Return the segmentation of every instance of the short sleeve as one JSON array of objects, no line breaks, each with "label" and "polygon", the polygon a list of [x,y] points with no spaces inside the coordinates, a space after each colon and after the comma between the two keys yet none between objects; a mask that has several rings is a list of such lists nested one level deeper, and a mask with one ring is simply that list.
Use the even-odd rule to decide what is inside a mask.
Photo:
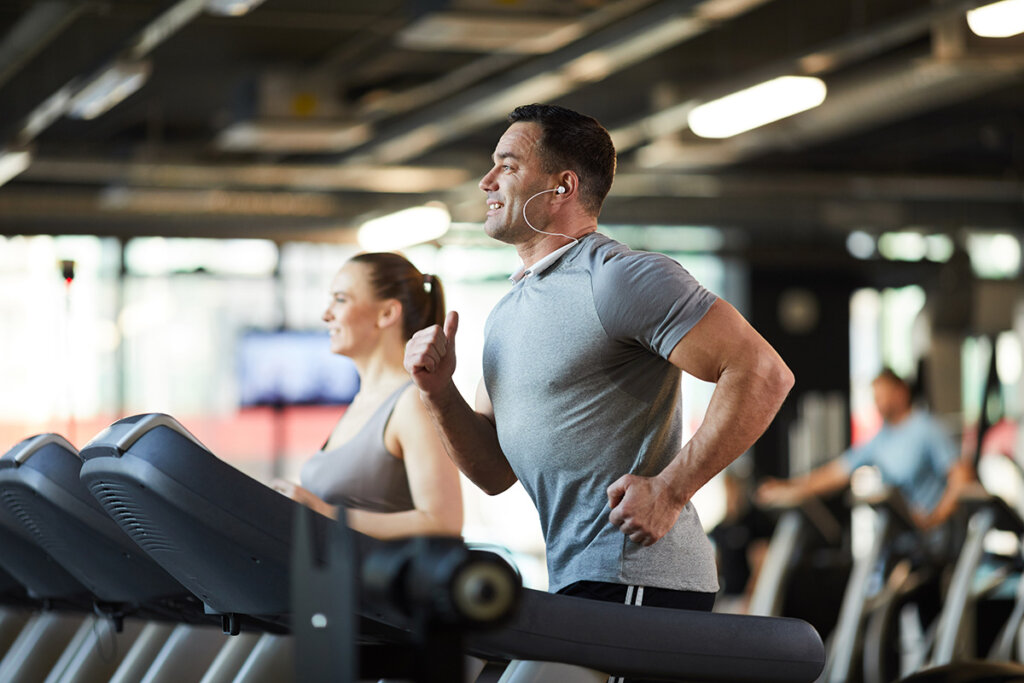
[{"label": "short sleeve", "polygon": [[606,332],[611,338],[640,344],[666,360],[677,344],[703,317],[717,299],[677,262],[663,254],[629,251],[612,256],[592,272],[595,303],[600,320]]},{"label": "short sleeve", "polygon": [[874,438],[856,447],[851,448],[845,451],[839,458],[844,465],[848,474],[861,467],[875,464],[875,444],[878,438]]}]

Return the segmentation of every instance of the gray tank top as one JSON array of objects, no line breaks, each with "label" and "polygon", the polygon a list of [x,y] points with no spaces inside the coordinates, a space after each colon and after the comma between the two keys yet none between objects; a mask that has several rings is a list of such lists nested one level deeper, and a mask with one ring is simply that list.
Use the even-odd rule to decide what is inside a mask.
[{"label": "gray tank top", "polygon": [[302,486],[330,504],[377,512],[396,512],[414,509],[404,461],[389,452],[384,444],[384,433],[398,400],[411,382],[403,385],[384,401],[360,430],[347,442],[330,450],[321,450],[302,467],[300,479]]}]

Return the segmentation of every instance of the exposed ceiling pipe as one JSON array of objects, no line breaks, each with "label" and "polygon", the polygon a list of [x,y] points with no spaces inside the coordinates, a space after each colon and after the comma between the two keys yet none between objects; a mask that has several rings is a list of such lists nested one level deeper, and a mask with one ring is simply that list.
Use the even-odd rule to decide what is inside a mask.
[{"label": "exposed ceiling pipe", "polygon": [[345,214],[345,203],[330,195],[311,193],[208,190],[148,189],[113,187],[98,191],[70,190],[58,194],[30,189],[11,189],[0,194],[0,211],[6,220],[20,217],[51,218],[63,218],[70,223],[79,218],[98,215],[171,216],[227,216],[271,218],[330,218]]},{"label": "exposed ceiling pipe", "polygon": [[[122,53],[113,63],[120,59],[137,62],[202,12],[207,0],[181,0],[158,16],[135,35]],[[86,87],[99,75],[105,72],[112,64],[108,64],[94,74],[77,77],[46,99],[27,116],[16,140],[17,145],[27,145],[44,130],[69,111],[73,104],[74,96],[82,89]]]},{"label": "exposed ceiling pipe", "polygon": [[[516,50],[506,51],[497,46],[496,51],[450,72],[433,81],[410,89],[374,99],[358,108],[357,118],[369,118],[373,120],[403,114],[440,101],[509,68],[523,60],[523,54]],[[653,0],[617,0],[585,14],[558,32],[554,42],[547,46],[547,51],[552,52],[625,18],[652,4]]]},{"label": "exposed ceiling pipe", "polygon": [[609,199],[675,197],[729,199],[738,199],[783,197],[796,199],[813,198],[842,198],[860,200],[937,201],[948,202],[957,201],[983,203],[1024,203],[1024,182],[1002,178],[981,178],[965,176],[937,176],[830,173],[796,173],[708,174],[656,171],[630,171],[617,174]]},{"label": "exposed ceiling pipe", "polygon": [[71,2],[67,0],[43,0],[36,3],[23,15],[16,22],[0,41],[0,88],[26,64],[45,48],[66,28],[85,11],[91,8],[90,3],[84,2]]},{"label": "exposed ceiling pipe", "polygon": [[177,162],[152,162],[42,157],[37,159],[22,177],[33,181],[124,185],[179,188],[270,188],[327,191],[358,191],[391,194],[426,193],[448,190],[467,181],[469,177],[467,170],[447,167],[302,165],[288,164],[258,164],[232,165]]},{"label": "exposed ceiling pipe", "polygon": [[[797,140],[784,134],[787,128],[808,128],[810,121],[825,122],[836,119],[835,113],[844,114],[833,103],[840,95],[830,86],[830,95],[823,106],[793,118],[721,143],[679,144],[657,140],[688,128],[687,115],[698,104],[776,77],[790,74],[823,76],[831,72],[871,58],[930,33],[938,23],[962,16],[963,12],[978,5],[980,0],[948,0],[905,15],[867,32],[852,35],[796,57],[780,61],[737,78],[720,81],[693,97],[610,131],[620,154],[652,140],[658,141],[638,154],[639,164],[647,166],[670,166],[676,168],[697,168],[727,165],[747,156],[741,149],[753,149],[755,140],[780,139],[779,146],[808,143],[815,139],[811,136]],[[902,82],[910,81],[914,90],[922,86],[942,72],[955,81],[950,71],[933,64],[912,66],[908,75],[890,71],[878,75],[882,78],[896,78]],[[862,106],[856,97],[844,97],[844,106],[852,109],[842,120],[856,119]],[[858,92],[871,91],[873,74],[858,82]],[[1013,76],[1002,73],[990,79],[1001,84]],[[875,98],[869,97],[864,106]],[[687,159],[677,158],[686,153]],[[943,95],[933,89],[937,97]]]},{"label": "exposed ceiling pipe", "polygon": [[[223,130],[215,144],[220,149],[228,151],[265,151],[275,153],[342,154],[374,139],[376,126],[386,119],[406,114],[449,98],[470,87],[523,62],[527,53],[513,45],[507,49],[498,44],[494,51],[432,81],[401,91],[371,98],[355,107],[351,115],[340,121],[268,120],[255,119],[233,123]],[[543,52],[552,52],[629,16],[652,4],[656,0],[616,0],[583,15],[543,39]],[[381,41],[380,26],[374,31],[361,31],[359,37],[345,45],[327,58],[313,70],[316,77],[333,82],[349,68],[348,60]],[[398,32],[402,26],[395,26],[392,32]]]},{"label": "exposed ceiling pipe", "polygon": [[537,101],[549,101],[563,96],[586,84],[600,80],[704,33],[712,28],[771,0],[667,0],[648,9],[577,41],[555,52],[532,61],[504,76],[462,92],[415,115],[410,120],[380,131],[372,142],[356,151],[348,163],[401,163],[415,158],[446,142],[500,121],[517,105]]},{"label": "exposed ceiling pipe", "polygon": [[916,62],[900,63],[862,73],[840,85],[831,85],[829,97],[819,108],[721,142],[699,143],[663,142],[638,150],[638,163],[645,166],[695,170],[726,166],[770,151],[799,149],[983,94],[1014,82],[1024,74],[1024,60],[967,60],[960,62],[945,62],[923,58]]}]

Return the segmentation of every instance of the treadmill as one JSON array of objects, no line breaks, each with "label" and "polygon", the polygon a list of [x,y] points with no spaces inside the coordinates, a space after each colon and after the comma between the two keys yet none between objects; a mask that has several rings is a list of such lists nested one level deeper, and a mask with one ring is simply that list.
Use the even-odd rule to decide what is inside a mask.
[{"label": "treadmill", "polygon": [[[275,632],[288,632],[290,543],[293,515],[301,506],[220,460],[174,419],[164,414],[147,414],[126,418],[114,423],[82,448],[81,480],[110,516],[145,553],[202,601],[206,613],[220,617],[226,633],[239,634],[242,623]],[[322,536],[334,521],[317,514],[317,534]]]},{"label": "treadmill", "polygon": [[[28,531],[0,504],[0,568],[24,587],[29,597],[39,601],[43,606],[91,610],[92,597],[87,588],[72,576],[29,536]],[[7,461],[0,457],[0,473],[7,465]]]},{"label": "treadmill", "polygon": [[[223,615],[225,628],[236,633],[244,622],[288,624],[289,580],[294,521],[308,518],[311,564],[327,566],[329,540],[337,525],[222,462],[171,416],[149,413],[117,421],[82,449],[81,479],[106,510],[151,557],[204,601],[208,611]],[[615,675],[715,681],[814,681],[824,666],[824,648],[814,628],[799,620],[634,607],[524,590],[517,613],[499,630],[466,634],[465,651],[487,658],[554,661],[594,668]],[[352,554],[358,556],[365,575],[352,608],[358,612],[360,637],[375,640],[409,640],[413,619],[379,603],[365,585],[375,577],[365,574],[374,557],[386,550],[386,544],[350,531]],[[303,631],[308,615],[301,614]]]},{"label": "treadmill", "polygon": [[[76,449],[60,435],[50,433],[30,437],[17,444],[0,458],[0,506],[47,555],[57,561],[65,572],[49,571],[32,578],[24,570],[17,576],[24,579],[32,592],[43,597],[50,597],[42,589],[49,588],[49,595],[80,595],[83,586],[93,598],[91,607],[97,613],[111,620],[119,631],[125,616],[194,622],[210,621],[203,613],[201,604],[179,583],[139,548],[106,513],[84,486],[79,478],[82,461]],[[22,565],[28,560],[39,561],[38,552],[29,552],[25,558],[13,558],[11,571],[31,569]],[[44,581],[53,582],[53,586],[33,585]]]},{"label": "treadmill", "polygon": [[[10,608],[0,611],[0,680],[16,683],[26,683],[41,680],[59,664],[63,656],[76,650],[76,635],[95,629],[92,615],[94,598],[90,590],[62,567],[48,551],[40,546],[22,522],[0,504],[0,575],[7,573],[22,588],[7,592],[5,603]],[[0,457],[0,472],[6,476],[17,466],[12,457]],[[0,483],[0,497],[8,484]]]}]

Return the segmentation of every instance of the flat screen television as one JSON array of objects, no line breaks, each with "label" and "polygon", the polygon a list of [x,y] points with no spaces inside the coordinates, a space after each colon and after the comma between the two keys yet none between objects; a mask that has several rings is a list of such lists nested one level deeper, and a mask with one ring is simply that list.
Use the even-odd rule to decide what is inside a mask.
[{"label": "flat screen television", "polygon": [[237,372],[240,402],[241,406],[337,404],[349,404],[359,389],[359,377],[353,362],[348,358],[331,353],[329,349],[329,336],[327,332],[284,330],[280,331],[247,331],[239,337],[237,353]]}]

